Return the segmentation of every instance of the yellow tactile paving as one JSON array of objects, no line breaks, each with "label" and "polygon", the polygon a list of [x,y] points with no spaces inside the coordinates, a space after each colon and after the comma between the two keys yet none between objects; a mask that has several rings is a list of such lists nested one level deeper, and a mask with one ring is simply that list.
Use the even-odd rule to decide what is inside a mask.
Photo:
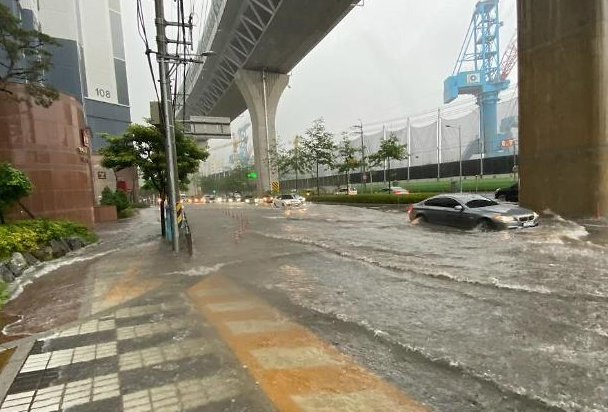
[{"label": "yellow tactile paving", "polygon": [[136,298],[157,287],[163,282],[158,279],[142,279],[139,275],[146,255],[142,252],[129,266],[125,273],[120,276],[112,285],[110,289],[105,294],[103,297],[102,307],[107,307],[114,306]]},{"label": "yellow tactile paving", "polygon": [[361,366],[302,326],[289,320],[277,310],[251,293],[240,290],[228,280],[220,276],[213,276],[202,281],[189,289],[188,294],[200,313],[215,327],[221,337],[225,340],[280,412],[428,412],[426,408]]}]

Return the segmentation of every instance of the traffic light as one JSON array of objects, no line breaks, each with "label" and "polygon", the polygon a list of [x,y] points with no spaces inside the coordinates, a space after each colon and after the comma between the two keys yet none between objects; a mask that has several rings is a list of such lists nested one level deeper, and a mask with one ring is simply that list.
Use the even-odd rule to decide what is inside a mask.
[{"label": "traffic light", "polygon": [[247,178],[252,179],[256,179],[258,176],[256,172],[250,172],[247,174]]}]

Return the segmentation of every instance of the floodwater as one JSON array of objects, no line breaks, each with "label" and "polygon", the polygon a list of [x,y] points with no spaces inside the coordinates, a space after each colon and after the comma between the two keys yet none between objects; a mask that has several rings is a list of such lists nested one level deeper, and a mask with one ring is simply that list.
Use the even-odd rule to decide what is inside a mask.
[{"label": "floodwater", "polygon": [[367,328],[376,334],[434,362],[449,365],[462,373],[490,383],[504,392],[565,411],[608,411],[608,248],[606,244],[608,224],[600,220],[578,223],[547,215],[538,228],[501,232],[465,231],[410,223],[404,213],[383,212],[362,208],[321,205],[311,205],[299,209],[265,211],[262,225],[254,225],[254,235],[320,248],[326,257],[300,260],[295,264],[279,260],[279,267],[268,284],[286,294],[298,305]]}]

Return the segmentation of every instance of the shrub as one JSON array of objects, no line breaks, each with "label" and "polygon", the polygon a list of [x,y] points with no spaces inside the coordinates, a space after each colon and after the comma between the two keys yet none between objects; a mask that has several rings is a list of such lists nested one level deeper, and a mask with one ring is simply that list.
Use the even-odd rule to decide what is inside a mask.
[{"label": "shrub", "polygon": [[328,203],[357,204],[408,204],[417,203],[436,195],[436,193],[413,193],[406,195],[374,194],[366,194],[350,196],[344,195],[332,195],[312,196],[307,199],[313,202]]},{"label": "shrub", "polygon": [[7,208],[16,203],[23,197],[31,193],[33,189],[32,183],[24,173],[14,168],[9,163],[0,163],[0,223],[5,224],[4,213]]},{"label": "shrub", "polygon": [[118,218],[121,219],[132,217],[135,213],[133,209],[131,208],[127,208],[118,212]]},{"label": "shrub", "polygon": [[9,295],[8,293],[8,289],[6,283],[2,280],[0,280],[0,310],[1,310],[4,304],[8,299]]},{"label": "shrub", "polygon": [[48,243],[52,239],[59,239],[74,236],[78,236],[88,243],[96,241],[96,236],[84,226],[70,221],[57,221],[41,219],[19,221],[4,225],[0,225],[0,259],[8,257],[15,252],[30,252],[36,249],[41,245]]},{"label": "shrub", "polygon": [[105,187],[102,192],[101,196],[100,205],[112,205],[116,206],[118,214],[119,213],[131,207],[131,203],[128,198],[125,192],[121,190],[116,190],[114,193],[109,187]]}]

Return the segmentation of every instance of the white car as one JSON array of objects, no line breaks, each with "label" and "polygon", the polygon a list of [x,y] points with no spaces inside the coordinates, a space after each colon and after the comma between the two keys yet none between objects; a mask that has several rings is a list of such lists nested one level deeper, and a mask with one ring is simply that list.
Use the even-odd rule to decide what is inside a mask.
[{"label": "white car", "polygon": [[335,195],[357,195],[358,193],[357,189],[353,188],[354,187],[351,187],[347,188],[340,188],[337,192],[336,190]]},{"label": "white car", "polygon": [[284,195],[280,195],[274,198],[273,205],[276,207],[288,207],[299,206],[303,203],[294,195],[288,194]]}]

